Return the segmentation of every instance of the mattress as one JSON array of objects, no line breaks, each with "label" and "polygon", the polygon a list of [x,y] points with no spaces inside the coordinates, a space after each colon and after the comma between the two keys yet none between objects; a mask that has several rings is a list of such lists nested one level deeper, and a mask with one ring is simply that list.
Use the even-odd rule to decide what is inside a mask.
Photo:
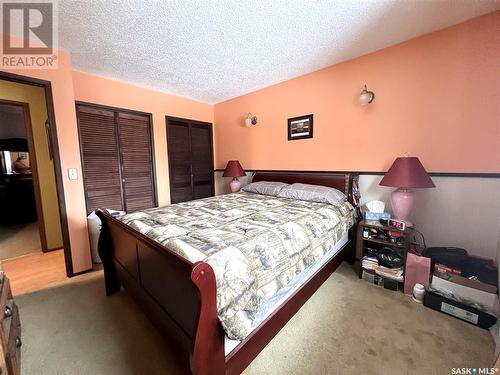
[{"label": "mattress", "polygon": [[203,199],[136,212],[120,217],[121,221],[192,262],[203,261],[209,264],[215,272],[217,287],[217,312],[222,326],[231,339],[242,340],[248,335],[255,323],[260,306],[281,291],[298,275],[322,258],[354,223],[354,208],[347,202],[340,202],[335,205],[297,200],[242,192]]},{"label": "mattress", "polygon": [[[348,234],[346,231],[336,244],[321,258],[305,270],[296,276],[291,282],[272,297],[265,301],[259,308],[256,314],[256,318],[253,323],[250,333],[269,316],[275,311],[279,309],[284,302],[293,294],[298,290],[319,270],[339,253],[348,241]],[[225,334],[225,355],[227,356],[230,352],[234,350],[241,341],[231,339]]]}]

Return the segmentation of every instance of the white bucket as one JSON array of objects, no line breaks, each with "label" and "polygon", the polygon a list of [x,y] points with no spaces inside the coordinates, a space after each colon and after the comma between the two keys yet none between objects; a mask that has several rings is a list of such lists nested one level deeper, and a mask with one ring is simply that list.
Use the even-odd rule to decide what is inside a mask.
[{"label": "white bucket", "polygon": [[[98,242],[102,224],[101,221],[94,211],[88,215],[87,219],[89,236],[91,252],[92,260],[93,263],[102,263],[98,253]],[[125,215],[125,211],[120,211],[108,209],[107,211],[111,214],[117,214],[117,216]]]},{"label": "white bucket", "polygon": [[413,297],[416,302],[421,303],[422,303],[424,298],[425,292],[425,287],[421,284],[417,283],[414,285],[413,292]]}]

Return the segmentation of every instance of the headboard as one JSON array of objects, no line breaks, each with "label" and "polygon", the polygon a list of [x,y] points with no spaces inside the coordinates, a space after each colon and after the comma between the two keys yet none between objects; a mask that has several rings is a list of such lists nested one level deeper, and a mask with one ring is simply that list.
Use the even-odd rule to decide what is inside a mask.
[{"label": "headboard", "polygon": [[265,181],[271,181],[289,183],[300,183],[327,186],[335,188],[343,192],[347,195],[350,202],[357,208],[359,204],[358,174],[354,173],[317,172],[293,172],[285,171],[281,172],[277,171],[270,172],[264,171],[256,171],[252,179],[252,182]]}]

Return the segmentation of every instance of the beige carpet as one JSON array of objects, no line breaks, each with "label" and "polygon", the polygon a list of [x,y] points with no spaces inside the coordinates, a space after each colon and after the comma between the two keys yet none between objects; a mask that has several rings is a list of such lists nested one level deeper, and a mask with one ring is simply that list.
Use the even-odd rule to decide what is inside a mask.
[{"label": "beige carpet", "polygon": [[13,226],[0,226],[0,259],[4,260],[36,252],[40,252],[41,250],[40,236],[37,222]]},{"label": "beige carpet", "polygon": [[[265,374],[451,374],[451,367],[490,367],[494,360],[494,344],[489,332],[421,306],[401,294],[379,288],[359,279],[348,264],[343,264],[273,340],[245,371],[248,375]],[[22,369],[23,375],[58,374],[174,374],[180,371],[175,367],[169,348],[130,298],[123,292],[108,298],[104,296],[102,272],[96,272],[71,279],[56,287],[17,297],[23,326]]]}]

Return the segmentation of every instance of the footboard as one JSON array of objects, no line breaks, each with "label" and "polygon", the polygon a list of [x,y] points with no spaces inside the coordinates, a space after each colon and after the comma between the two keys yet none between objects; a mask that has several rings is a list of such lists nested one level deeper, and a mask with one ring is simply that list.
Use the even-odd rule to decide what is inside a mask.
[{"label": "footboard", "polygon": [[132,229],[113,217],[107,211],[99,210],[96,213],[102,221],[102,228],[99,243],[99,252],[104,268],[106,293],[110,295],[119,291],[122,285],[145,311],[147,315],[177,351],[179,359],[195,374],[225,374],[224,335],[217,316],[216,301],[216,284],[214,272],[208,264],[203,262],[191,263],[174,252]]}]

